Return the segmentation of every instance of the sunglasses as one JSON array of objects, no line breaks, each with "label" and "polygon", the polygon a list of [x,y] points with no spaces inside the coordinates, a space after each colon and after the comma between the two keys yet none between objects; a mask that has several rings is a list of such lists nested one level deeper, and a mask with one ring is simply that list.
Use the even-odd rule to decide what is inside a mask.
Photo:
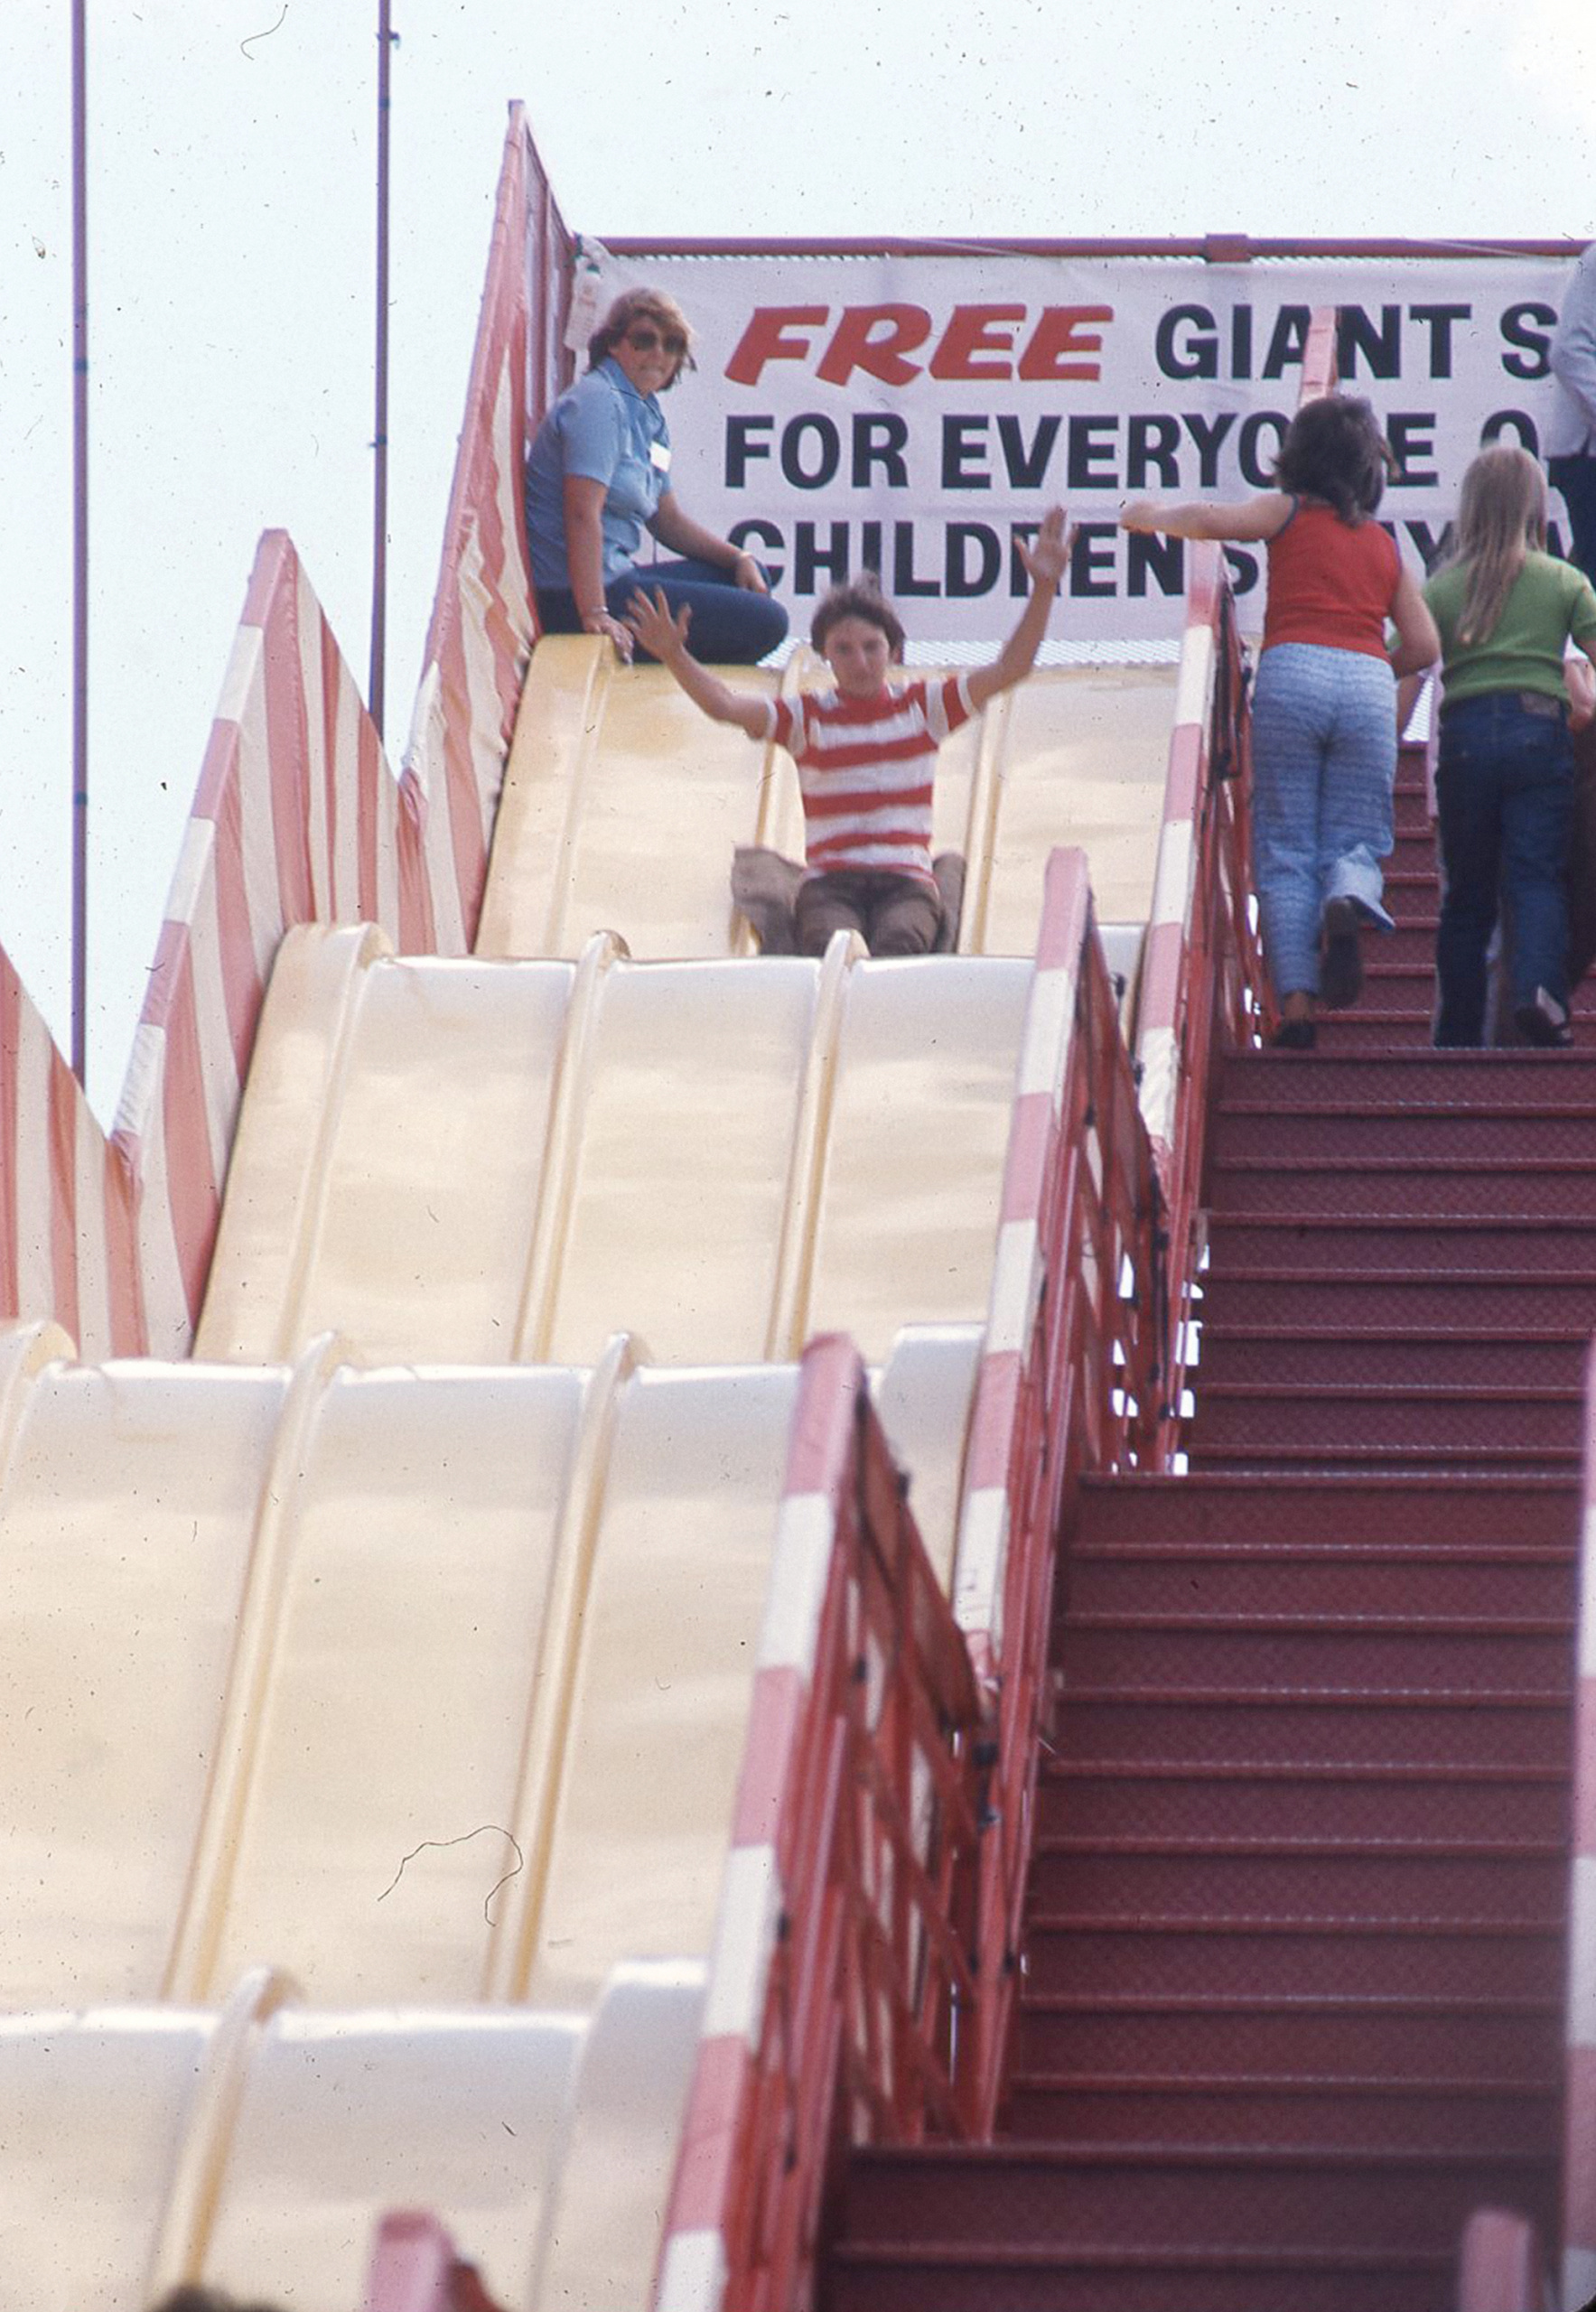
[{"label": "sunglasses", "polygon": [[626,342],[635,350],[646,352],[662,349],[667,356],[678,357],[686,351],[686,340],[678,333],[664,334],[649,326],[636,326],[626,331]]}]

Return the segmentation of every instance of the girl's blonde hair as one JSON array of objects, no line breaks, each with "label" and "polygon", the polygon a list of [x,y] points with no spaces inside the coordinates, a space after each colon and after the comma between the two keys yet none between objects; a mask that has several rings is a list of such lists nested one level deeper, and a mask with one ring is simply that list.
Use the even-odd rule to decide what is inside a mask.
[{"label": "girl's blonde hair", "polygon": [[1500,443],[1482,451],[1471,462],[1463,479],[1449,562],[1466,565],[1468,573],[1464,604],[1457,632],[1460,643],[1470,647],[1486,642],[1495,629],[1528,551],[1545,549],[1547,520],[1546,482],[1539,462],[1520,446]]}]

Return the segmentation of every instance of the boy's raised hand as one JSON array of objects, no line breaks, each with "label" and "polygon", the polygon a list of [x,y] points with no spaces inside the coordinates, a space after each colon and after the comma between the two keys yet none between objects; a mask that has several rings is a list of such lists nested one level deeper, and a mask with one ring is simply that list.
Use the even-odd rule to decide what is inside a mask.
[{"label": "boy's raised hand", "polygon": [[1074,528],[1067,524],[1063,508],[1056,505],[1048,509],[1037,536],[1030,545],[1017,540],[1017,553],[1034,584],[1057,588],[1067,570],[1074,541]]},{"label": "boy's raised hand", "polygon": [[641,647],[661,664],[668,664],[677,653],[686,654],[692,612],[689,605],[684,604],[674,617],[662,589],[657,587],[650,595],[640,591],[632,594],[626,606],[625,622]]}]

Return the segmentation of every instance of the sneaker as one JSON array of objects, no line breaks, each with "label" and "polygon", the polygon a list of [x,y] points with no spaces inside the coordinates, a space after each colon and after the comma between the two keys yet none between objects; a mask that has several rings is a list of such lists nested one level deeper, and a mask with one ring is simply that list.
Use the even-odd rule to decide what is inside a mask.
[{"label": "sneaker", "polygon": [[1312,1049],[1316,1044],[1316,1023],[1311,1017],[1281,1021],[1271,1039],[1274,1049],[1302,1050]]},{"label": "sneaker", "polygon": [[1344,896],[1328,900],[1321,913],[1319,1001],[1329,1009],[1345,1008],[1356,1002],[1362,991],[1364,978],[1358,907],[1352,899]]},{"label": "sneaker", "polygon": [[1540,1048],[1564,1049],[1571,1047],[1573,1039],[1568,1007],[1554,996],[1543,986],[1538,985],[1531,1001],[1517,1008],[1514,1015],[1517,1027],[1527,1043]]}]

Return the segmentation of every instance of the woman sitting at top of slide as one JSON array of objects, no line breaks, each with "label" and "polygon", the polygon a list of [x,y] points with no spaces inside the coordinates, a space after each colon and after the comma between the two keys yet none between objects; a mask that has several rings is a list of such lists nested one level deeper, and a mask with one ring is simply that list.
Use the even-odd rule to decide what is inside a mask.
[{"label": "woman sitting at top of slide", "polygon": [[[681,507],[671,487],[671,438],[658,398],[691,363],[689,327],[672,297],[646,286],[621,294],[589,342],[589,371],[556,401],[537,433],[527,465],[526,502],[532,573],[543,631],[606,634],[625,658],[632,656],[633,636],[621,618],[633,594],[643,586],[662,591],[672,609],[689,608],[695,655],[709,663],[754,663],[774,648],[787,634],[787,613],[770,595],[765,573],[752,556],[698,525]],[[636,558],[645,529],[682,560],[639,564]]]}]

